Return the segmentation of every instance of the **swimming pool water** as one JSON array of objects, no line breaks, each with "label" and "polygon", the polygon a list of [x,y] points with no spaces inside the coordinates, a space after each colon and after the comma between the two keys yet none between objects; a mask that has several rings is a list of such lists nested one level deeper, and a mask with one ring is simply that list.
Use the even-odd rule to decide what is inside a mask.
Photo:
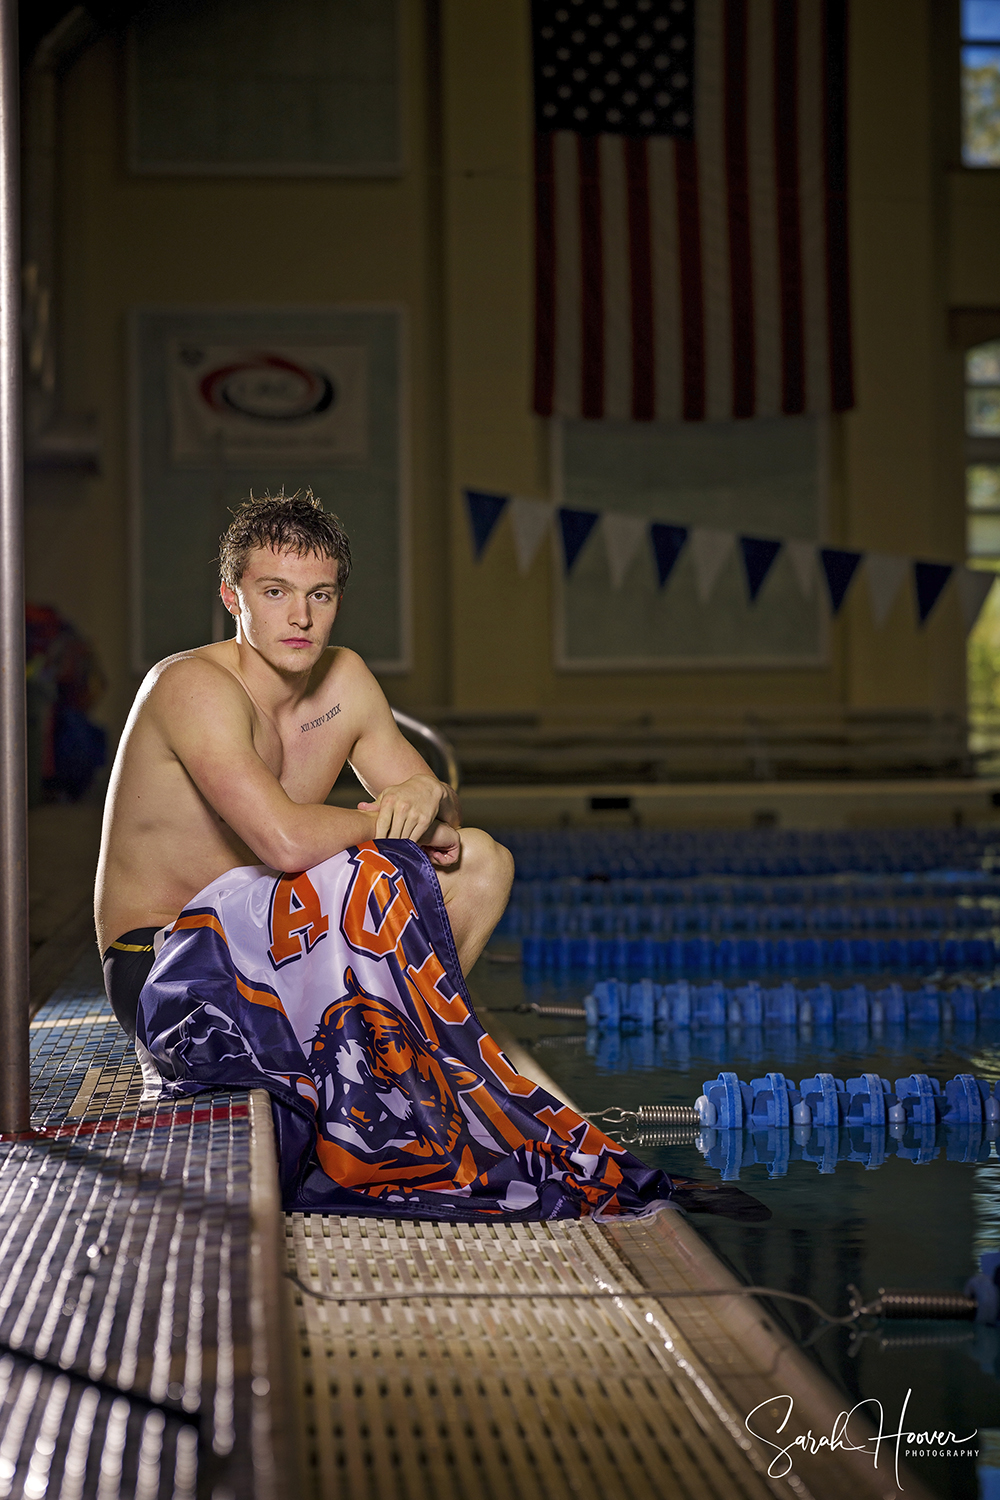
[{"label": "swimming pool water", "polygon": [[[876,1171],[860,1161],[840,1160],[824,1174],[813,1161],[789,1159],[783,1175],[770,1175],[766,1161],[740,1167],[739,1184],[770,1207],[772,1220],[759,1225],[700,1215],[691,1222],[743,1280],[806,1294],[833,1313],[847,1313],[849,1282],[869,1298],[882,1286],[961,1291],[984,1251],[1000,1250],[1000,1163],[996,1142],[981,1147],[978,1160],[962,1160],[963,1142],[943,1131],[918,1162],[888,1152]],[[592,984],[582,977],[561,984],[526,978],[519,963],[493,961],[487,954],[469,979],[475,1004],[494,1012],[583,1111],[653,1103],[693,1103],[705,1080],[728,1068],[746,1080],[774,1069],[795,1080],[823,1071],[842,1077],[873,1071],[891,1080],[917,1071],[943,1080],[963,1071],[995,1080],[1000,1076],[1000,1023],[935,1031],[914,1029],[879,1038],[848,1028],[809,1036],[790,1029],[742,1028],[608,1036],[587,1033],[583,1023],[520,1013],[526,1003],[578,1005]],[[979,1429],[980,1459],[911,1459],[911,1467],[933,1492],[960,1500],[988,1493],[1000,1446],[1000,1330],[959,1323],[889,1323],[867,1333],[832,1327],[818,1333],[815,1315],[791,1303],[772,1303],[772,1312],[809,1351],[851,1405],[862,1399],[882,1402],[886,1424],[897,1424],[909,1391],[905,1425],[914,1430],[952,1430],[959,1438]],[[665,1145],[627,1140],[631,1150],[650,1164],[676,1174],[718,1181],[720,1174],[693,1145]],[[500,941],[491,948],[493,959],[515,957],[516,944]],[[888,1455],[883,1462],[888,1491],[894,1488]]]}]

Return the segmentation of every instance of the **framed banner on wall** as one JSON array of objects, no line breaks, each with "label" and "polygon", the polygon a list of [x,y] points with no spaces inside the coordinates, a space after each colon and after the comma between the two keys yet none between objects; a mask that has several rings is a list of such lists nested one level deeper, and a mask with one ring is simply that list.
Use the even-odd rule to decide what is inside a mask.
[{"label": "framed banner on wall", "polygon": [[129,26],[129,160],[134,173],[167,175],[334,176],[396,176],[403,171],[399,0],[205,0],[155,0],[136,9]]},{"label": "framed banner on wall", "polygon": [[[561,558],[556,561],[555,665],[562,670],[658,670],[666,668],[815,667],[827,663],[828,615],[816,577],[797,571],[789,546],[783,546],[754,600],[749,597],[739,538],[781,538],[816,544],[824,533],[827,464],[826,418],[793,416],[734,422],[665,423],[582,420],[553,421],[553,472],[556,503],[577,512],[601,515],[567,577]],[[638,541],[654,522],[687,534],[665,584],[660,581],[651,547]],[[613,529],[632,542],[620,578],[613,579],[608,561],[616,549]],[[719,547],[715,562],[704,550]]]},{"label": "framed banner on wall", "polygon": [[409,668],[407,455],[404,442],[403,311],[395,307],[251,308],[136,308],[132,320],[132,379],[133,659],[139,672],[168,655],[223,637],[228,620],[218,601],[217,543],[235,508],[250,492],[312,490],[343,522],[352,543],[354,570],[334,632],[334,643],[351,646],[379,673],[403,672]]}]

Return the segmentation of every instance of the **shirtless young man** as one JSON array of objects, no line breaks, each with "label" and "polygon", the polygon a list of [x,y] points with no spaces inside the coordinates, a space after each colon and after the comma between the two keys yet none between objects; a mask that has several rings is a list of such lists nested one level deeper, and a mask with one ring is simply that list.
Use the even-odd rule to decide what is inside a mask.
[{"label": "shirtless young man", "polygon": [[[153,667],[140,688],[119,746],[107,798],[96,890],[96,923],[109,999],[122,1026],[135,1037],[138,998],[165,929],[198,892],[232,868],[260,863],[281,872],[299,872],[371,838],[412,839],[423,846],[436,868],[463,972],[470,970],[505,908],[513,874],[512,857],[483,831],[462,828],[457,798],[399,732],[380,687],[357,654],[327,645],[351,566],[349,544],[336,519],[309,498],[279,496],[244,504],[221,542],[221,597],[236,621],[236,638],[178,654]],[[373,799],[354,811],[323,805],[334,782],[348,759]]]}]

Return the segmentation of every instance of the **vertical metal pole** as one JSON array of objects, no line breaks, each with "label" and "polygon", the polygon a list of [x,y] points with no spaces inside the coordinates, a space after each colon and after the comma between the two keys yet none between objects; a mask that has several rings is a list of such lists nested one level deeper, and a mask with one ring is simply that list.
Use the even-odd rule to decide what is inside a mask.
[{"label": "vertical metal pole", "polygon": [[28,1027],[29,980],[28,957],[27,821],[22,416],[20,305],[19,118],[19,66],[16,0],[0,0],[0,1132],[26,1132],[30,1123]]}]

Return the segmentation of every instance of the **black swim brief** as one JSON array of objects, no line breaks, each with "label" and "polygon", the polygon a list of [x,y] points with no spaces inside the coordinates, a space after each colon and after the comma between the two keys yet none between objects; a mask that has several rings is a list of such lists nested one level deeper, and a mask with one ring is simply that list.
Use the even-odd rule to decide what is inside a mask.
[{"label": "black swim brief", "polygon": [[136,1039],[138,1000],[162,941],[164,928],[145,927],[127,932],[110,944],[103,957],[103,968],[106,993],[115,1016],[132,1041]]}]

